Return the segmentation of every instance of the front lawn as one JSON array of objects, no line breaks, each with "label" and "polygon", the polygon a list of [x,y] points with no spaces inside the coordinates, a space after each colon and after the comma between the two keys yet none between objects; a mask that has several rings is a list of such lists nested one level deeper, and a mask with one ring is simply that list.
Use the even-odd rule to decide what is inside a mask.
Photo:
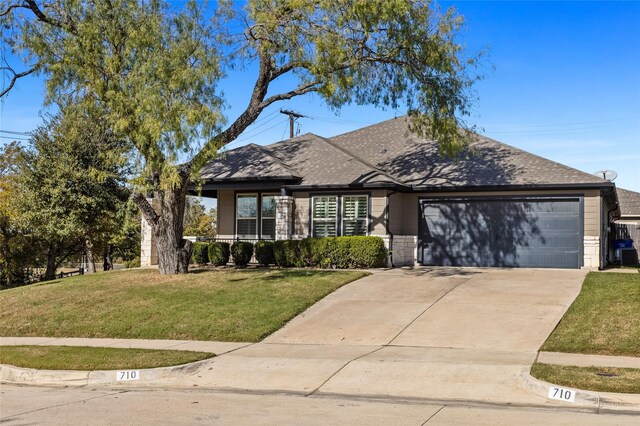
[{"label": "front lawn", "polygon": [[110,370],[165,367],[167,366],[185,364],[213,357],[215,355],[207,352],[177,351],[146,349],[105,348],[91,348],[84,346],[3,346],[0,350],[0,364],[7,364],[27,368],[35,368],[45,370]]},{"label": "front lawn", "polygon": [[162,276],[155,270],[114,271],[69,278],[0,291],[0,336],[9,336],[127,338],[237,341],[256,342],[282,327],[285,323],[328,294],[345,284],[367,274],[354,271],[285,270],[258,270],[197,271],[186,275]]},{"label": "front lawn", "polygon": [[608,355],[640,356],[640,274],[592,272],[586,276],[581,292],[541,349],[546,351]]},{"label": "front lawn", "polygon": [[558,385],[570,387],[578,389],[606,392],[629,393],[640,393],[640,369],[620,368],[582,367],[554,365],[539,363],[535,363],[531,370],[531,374],[537,378]]}]

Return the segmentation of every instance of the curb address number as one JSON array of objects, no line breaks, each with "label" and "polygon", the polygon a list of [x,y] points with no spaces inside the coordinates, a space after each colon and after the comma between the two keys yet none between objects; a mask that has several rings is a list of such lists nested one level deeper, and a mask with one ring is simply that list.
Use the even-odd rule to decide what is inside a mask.
[{"label": "curb address number", "polygon": [[568,389],[556,387],[550,387],[548,395],[548,398],[568,402],[575,402],[575,391]]},{"label": "curb address number", "polygon": [[125,371],[117,371],[117,376],[116,380],[119,381],[128,381],[139,380],[140,376],[140,374],[139,370],[129,370]]}]

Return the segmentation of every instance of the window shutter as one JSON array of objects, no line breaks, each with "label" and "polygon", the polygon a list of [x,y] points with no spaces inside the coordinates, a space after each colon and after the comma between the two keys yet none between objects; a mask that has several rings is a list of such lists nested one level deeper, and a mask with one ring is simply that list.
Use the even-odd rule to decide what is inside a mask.
[{"label": "window shutter", "polygon": [[368,198],[365,196],[345,196],[343,200],[343,224],[342,231],[344,236],[367,235],[368,203]]},{"label": "window shutter", "polygon": [[337,228],[336,224],[337,216],[338,204],[336,196],[321,196],[313,198],[312,233],[314,237],[322,237],[337,236]]}]

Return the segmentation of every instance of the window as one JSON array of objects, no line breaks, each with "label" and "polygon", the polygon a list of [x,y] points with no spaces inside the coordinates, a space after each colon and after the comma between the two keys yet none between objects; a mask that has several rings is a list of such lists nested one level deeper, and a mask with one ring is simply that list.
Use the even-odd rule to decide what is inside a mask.
[{"label": "window", "polygon": [[342,206],[342,235],[347,236],[356,236],[367,235],[368,215],[368,196],[344,196]]},{"label": "window", "polygon": [[237,194],[236,215],[236,222],[237,220],[236,231],[237,237],[242,238],[257,238],[258,235],[257,230],[257,216],[258,212],[257,203],[257,194]]},{"label": "window", "polygon": [[268,194],[262,196],[261,211],[261,234],[262,238],[267,239],[275,239],[276,221],[276,207],[275,194]]},{"label": "window", "polygon": [[338,201],[336,196],[318,196],[312,198],[312,233],[313,237],[322,237],[337,236],[337,223]]}]

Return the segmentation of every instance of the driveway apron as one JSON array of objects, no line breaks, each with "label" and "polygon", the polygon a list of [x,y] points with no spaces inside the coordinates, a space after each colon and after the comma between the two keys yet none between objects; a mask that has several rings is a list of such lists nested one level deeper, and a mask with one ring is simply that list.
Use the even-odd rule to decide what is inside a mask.
[{"label": "driveway apron", "polygon": [[490,401],[494,403],[551,404],[546,400],[533,395],[520,385],[520,377],[534,361],[537,351],[579,292],[586,272],[577,270],[439,268],[420,268],[411,270],[396,269],[374,274],[345,286],[313,306],[262,342],[215,358],[211,369],[200,374],[195,382],[198,386],[312,394],[342,394],[381,397],[394,397]]}]

